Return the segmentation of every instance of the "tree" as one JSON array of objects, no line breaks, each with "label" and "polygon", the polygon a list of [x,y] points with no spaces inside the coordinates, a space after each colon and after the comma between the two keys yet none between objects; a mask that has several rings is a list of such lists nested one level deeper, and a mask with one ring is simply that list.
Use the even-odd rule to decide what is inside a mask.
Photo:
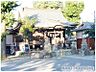
[{"label": "tree", "polygon": [[83,11],[84,7],[84,3],[80,2],[72,2],[68,1],[70,2],[66,2],[66,4],[62,11],[65,18],[70,21],[73,22],[77,22],[75,23],[80,22],[80,13]]},{"label": "tree", "polygon": [[[1,22],[5,25],[5,29],[4,32],[6,29],[6,27],[11,27],[14,23],[15,21],[14,16],[11,12],[15,7],[20,6],[15,2],[17,1],[1,1]],[[2,41],[4,37],[6,37],[7,34],[9,34],[5,32],[4,34],[1,34],[6,36],[3,37],[3,35],[2,38],[1,37]]]},{"label": "tree", "polygon": [[23,34],[25,41],[25,43],[27,38],[29,41],[30,37],[30,33],[31,35],[33,33],[35,29],[33,29],[34,25],[37,21],[35,18],[31,18],[31,20],[29,17],[25,17],[25,18],[21,20],[22,24],[21,28],[20,28],[19,32]]},{"label": "tree", "polygon": [[63,6],[62,2],[58,1],[43,1],[39,2],[37,0],[34,4],[33,2],[33,6],[36,8],[43,9],[50,9],[48,8],[52,9],[55,9],[62,8],[62,4]]},{"label": "tree", "polygon": [[20,6],[15,2],[17,1],[2,1],[1,4],[1,22],[4,22],[5,24],[5,26],[10,27],[15,21],[14,16],[11,12],[15,7]]},{"label": "tree", "polygon": [[20,6],[15,2],[17,1],[1,1],[1,14],[4,13],[12,12],[10,11],[13,10],[15,7]]},{"label": "tree", "polygon": [[14,16],[12,13],[7,13],[5,14],[1,14],[1,18],[2,20],[1,21],[6,25],[4,26],[8,27],[12,26],[15,21]]},{"label": "tree", "polygon": [[7,34],[8,36],[9,32],[7,30],[6,32],[6,27],[8,27],[12,26],[12,25],[15,21],[14,20],[14,16],[11,12],[14,8],[18,6],[16,2],[17,1],[1,1],[1,21],[3,25],[4,23],[4,31],[1,35],[1,42],[2,40],[1,45],[1,49],[2,47],[1,52],[2,59],[6,58],[6,51],[5,53],[6,49],[5,51],[6,46],[5,48],[6,44],[5,46],[6,42],[6,38],[5,40]]}]

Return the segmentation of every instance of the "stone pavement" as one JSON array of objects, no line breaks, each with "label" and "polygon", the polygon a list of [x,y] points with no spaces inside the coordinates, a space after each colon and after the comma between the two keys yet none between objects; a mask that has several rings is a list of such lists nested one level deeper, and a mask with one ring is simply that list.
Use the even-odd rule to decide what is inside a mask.
[{"label": "stone pavement", "polygon": [[66,56],[62,58],[59,57],[55,58],[57,57],[45,59],[32,59],[28,56],[21,57],[9,59],[10,60],[2,61],[1,64],[1,70],[4,71],[43,71],[41,70],[46,71],[68,71],[68,70],[70,71],[75,70],[77,72],[77,69],[79,72],[79,70],[83,71],[92,72],[94,71],[95,63],[95,56],[85,56],[87,57],[83,56],[79,57],[75,55],[70,55],[72,56]]}]

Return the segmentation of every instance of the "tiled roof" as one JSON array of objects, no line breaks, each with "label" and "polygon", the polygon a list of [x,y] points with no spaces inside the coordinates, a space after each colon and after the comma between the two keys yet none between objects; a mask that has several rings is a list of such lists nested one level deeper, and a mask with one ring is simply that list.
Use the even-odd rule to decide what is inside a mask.
[{"label": "tiled roof", "polygon": [[[57,10],[56,9],[31,9],[31,8],[24,8],[24,10],[22,11],[22,13],[21,13],[21,17],[29,16],[29,17],[33,17],[38,19],[38,22],[35,24],[35,27],[52,27],[57,25],[64,25],[64,24],[70,26],[68,25],[70,22],[68,22],[64,17],[60,9]],[[68,24],[67,23],[68,23]]]},{"label": "tiled roof", "polygon": [[83,22],[82,25],[81,25],[77,28],[74,30],[77,31],[83,30],[92,29],[91,25],[95,23],[91,22]]}]

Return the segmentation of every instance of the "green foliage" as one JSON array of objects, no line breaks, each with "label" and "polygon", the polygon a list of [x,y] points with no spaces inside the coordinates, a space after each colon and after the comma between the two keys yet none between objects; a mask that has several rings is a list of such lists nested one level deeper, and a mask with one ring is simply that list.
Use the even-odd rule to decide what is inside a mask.
[{"label": "green foliage", "polygon": [[15,21],[14,16],[12,13],[7,13],[5,14],[1,14],[1,18],[2,20],[0,21],[4,22],[6,27],[8,27],[12,26]]},{"label": "green foliage", "polygon": [[8,13],[9,12],[14,8],[18,6],[20,6],[15,2],[17,1],[1,1],[1,13]]},{"label": "green foliage", "polygon": [[29,17],[25,17],[25,18],[21,20],[22,24],[22,28],[21,26],[20,31],[21,33],[25,32],[26,28],[27,29],[31,32],[34,32],[33,27],[35,23],[37,20],[33,18],[30,19]]},{"label": "green foliage", "polygon": [[24,52],[20,52],[19,56],[24,56],[25,53]]},{"label": "green foliage", "polygon": [[4,22],[5,24],[5,26],[9,27],[15,22],[14,17],[14,15],[10,12],[16,7],[20,5],[16,4],[16,1],[1,1],[1,22]]},{"label": "green foliage", "polygon": [[32,5],[36,8],[43,9],[49,9],[47,8],[54,9],[62,8],[62,2],[58,1],[43,1],[39,2],[37,1]]},{"label": "green foliage", "polygon": [[80,14],[83,10],[84,9],[84,5],[83,2],[66,2],[66,4],[62,11],[65,18],[70,21],[73,22],[79,22],[80,18]]},{"label": "green foliage", "polygon": [[[7,26],[8,27],[9,27],[13,25],[15,21],[14,19],[14,15],[11,13],[11,9],[12,10],[19,5],[15,2],[17,1],[1,1],[1,21],[4,25],[5,23],[5,30]],[[9,34],[6,30],[3,34],[2,32],[1,39],[2,42],[3,40],[6,36],[8,34]]]},{"label": "green foliage", "polygon": [[34,32],[35,29],[33,29],[35,22],[37,22],[37,20],[33,18],[30,19],[29,17],[25,17],[25,18],[21,20],[22,24],[22,25],[19,31],[20,32],[22,33],[25,39],[28,39],[29,38],[29,34],[33,34],[31,33]]}]

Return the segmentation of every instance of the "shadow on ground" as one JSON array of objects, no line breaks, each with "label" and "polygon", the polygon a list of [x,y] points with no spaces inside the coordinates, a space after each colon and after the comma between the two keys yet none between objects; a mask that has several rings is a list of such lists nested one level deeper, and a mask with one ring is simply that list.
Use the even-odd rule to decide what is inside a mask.
[{"label": "shadow on ground", "polygon": [[4,71],[20,71],[18,70],[25,71],[38,71],[43,70],[54,71],[58,71],[71,70],[75,68],[79,68],[80,70],[80,67],[82,71],[82,68],[86,67],[87,71],[88,69],[92,70],[90,69],[94,70],[95,64],[95,60],[88,60],[76,59],[67,57],[61,58],[56,58],[42,59],[32,59],[29,57],[23,57],[21,58],[20,58],[12,60],[5,61],[1,63],[1,70]]}]

